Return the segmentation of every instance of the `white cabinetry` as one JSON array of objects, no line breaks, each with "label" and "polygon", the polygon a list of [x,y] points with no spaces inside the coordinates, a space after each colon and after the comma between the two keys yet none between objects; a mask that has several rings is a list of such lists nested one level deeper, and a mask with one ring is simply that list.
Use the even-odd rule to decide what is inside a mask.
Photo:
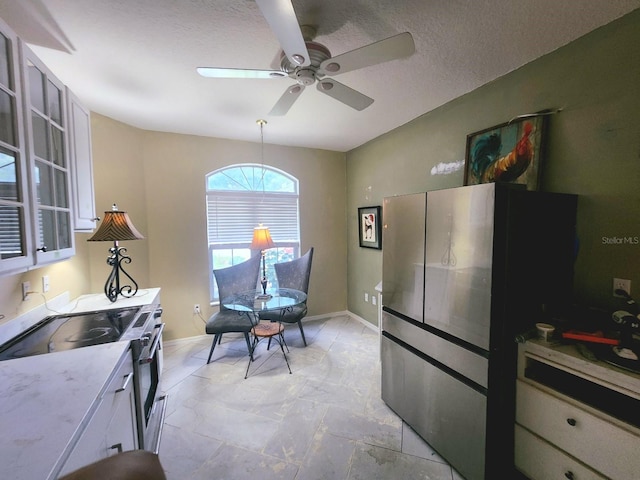
[{"label": "white cabinetry", "polygon": [[0,274],[11,274],[69,258],[75,254],[74,230],[92,230],[95,225],[95,214],[89,113],[75,97],[16,35],[9,26],[0,19]]},{"label": "white cabinetry", "polygon": [[68,133],[66,107],[66,92],[64,86],[24,43],[20,42],[21,59],[23,71],[23,92],[25,122],[29,161],[31,197],[31,208],[33,216],[34,242],[36,253],[36,264],[42,265],[71,257],[75,252],[72,218],[68,148]]},{"label": "white cabinetry", "polygon": [[122,451],[137,449],[137,431],[135,415],[135,404],[132,357],[128,350],[115,370],[110,382],[101,395],[97,400],[97,407],[87,424],[84,431],[64,464],[61,474],[65,474],[98,460]]},{"label": "white cabinetry", "polygon": [[599,479],[636,480],[640,469],[640,376],[597,361],[590,361],[580,355],[574,345],[551,346],[531,340],[519,346],[515,436],[515,463],[518,470],[533,480],[545,480],[553,478],[575,480]]},{"label": "white cabinetry", "polygon": [[31,215],[28,182],[28,158],[24,130],[22,89],[20,80],[21,72],[19,61],[18,38],[10,28],[0,20],[0,272],[24,270],[33,264],[33,254],[31,228]]},{"label": "white cabinetry", "polygon": [[69,152],[72,177],[72,188],[74,212],[74,230],[79,231],[91,231],[95,228],[96,220],[92,154],[90,112],[81,103],[75,94],[67,88],[67,98],[69,125]]}]

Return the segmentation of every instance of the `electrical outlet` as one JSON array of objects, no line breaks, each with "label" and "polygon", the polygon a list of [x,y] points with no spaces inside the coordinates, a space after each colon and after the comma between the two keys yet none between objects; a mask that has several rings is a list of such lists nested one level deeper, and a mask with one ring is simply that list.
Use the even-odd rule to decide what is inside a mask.
[{"label": "electrical outlet", "polygon": [[42,275],[42,292],[44,293],[48,292],[50,288],[49,277],[48,275],[44,275],[43,277]]},{"label": "electrical outlet", "polygon": [[367,302],[369,301],[369,295],[366,291],[364,294],[364,301]]},{"label": "electrical outlet", "polygon": [[26,282],[22,282],[22,297],[23,301],[26,301],[31,290],[30,282],[28,281],[24,281]]},{"label": "electrical outlet", "polygon": [[626,291],[630,296],[631,292],[631,280],[625,279],[613,278],[613,296],[620,298],[626,298],[622,295],[618,295],[615,291],[619,289]]},{"label": "electrical outlet", "polygon": [[371,298],[371,303],[375,306],[377,303],[377,299],[376,295],[372,295]]},{"label": "electrical outlet", "polygon": [[199,304],[194,304],[193,311],[194,314],[199,314],[201,313],[200,306]]}]

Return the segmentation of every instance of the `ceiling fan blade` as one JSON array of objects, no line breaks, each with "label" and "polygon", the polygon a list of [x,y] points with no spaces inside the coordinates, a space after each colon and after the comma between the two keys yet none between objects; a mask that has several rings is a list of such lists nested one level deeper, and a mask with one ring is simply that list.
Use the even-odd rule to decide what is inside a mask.
[{"label": "ceiling fan blade", "polygon": [[277,37],[280,44],[286,55],[293,65],[302,66],[306,66],[310,64],[310,59],[302,33],[292,4],[290,0],[256,0],[257,4],[270,27]]},{"label": "ceiling fan blade", "polygon": [[278,116],[285,115],[303,91],[305,87],[299,84],[296,84],[289,87],[280,98],[276,103],[269,113],[269,115]]},{"label": "ceiling fan blade", "polygon": [[335,56],[324,61],[320,64],[319,73],[331,76],[386,62],[392,60],[409,56],[415,52],[415,45],[412,36],[408,31],[351,51]]},{"label": "ceiling fan blade", "polygon": [[371,105],[374,101],[373,99],[351,88],[332,79],[323,79],[317,83],[317,88],[320,92],[324,93],[345,104],[359,111],[364,109]]},{"label": "ceiling fan blade", "polygon": [[236,78],[259,79],[263,79],[278,78],[288,76],[285,72],[277,70],[266,70],[244,69],[223,68],[207,67],[198,67],[196,70],[201,76],[211,78]]}]

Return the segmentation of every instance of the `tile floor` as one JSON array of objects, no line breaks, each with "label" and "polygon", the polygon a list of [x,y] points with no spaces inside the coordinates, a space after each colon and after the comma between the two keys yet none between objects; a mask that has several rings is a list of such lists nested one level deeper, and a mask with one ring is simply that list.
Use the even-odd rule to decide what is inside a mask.
[{"label": "tile floor", "polygon": [[207,335],[165,343],[163,387],[169,398],[159,457],[169,480],[200,479],[232,480],[277,479],[291,480],[390,479],[463,480],[458,474],[387,407],[380,395],[379,337],[376,331],[345,315],[325,319],[304,321],[304,326],[308,347],[304,346],[297,326],[287,326],[285,335],[290,351],[288,358],[293,372],[289,374],[281,352],[275,343],[268,352],[265,340],[258,345],[248,378],[244,379],[248,358],[244,336],[233,334],[225,335],[210,364],[205,364],[213,337]]}]

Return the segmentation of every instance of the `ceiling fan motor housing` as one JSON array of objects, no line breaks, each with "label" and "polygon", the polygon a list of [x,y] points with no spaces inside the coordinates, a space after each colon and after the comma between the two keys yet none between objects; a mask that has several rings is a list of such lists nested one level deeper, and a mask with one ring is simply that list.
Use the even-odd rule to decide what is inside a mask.
[{"label": "ceiling fan motor housing", "polygon": [[292,63],[282,51],[281,58],[281,70],[286,73],[300,84],[305,86],[309,86],[315,83],[317,77],[321,77],[323,75],[318,75],[317,71],[323,61],[331,57],[331,53],[324,45],[310,41],[305,42],[310,59],[310,65],[305,67],[297,66]]}]

